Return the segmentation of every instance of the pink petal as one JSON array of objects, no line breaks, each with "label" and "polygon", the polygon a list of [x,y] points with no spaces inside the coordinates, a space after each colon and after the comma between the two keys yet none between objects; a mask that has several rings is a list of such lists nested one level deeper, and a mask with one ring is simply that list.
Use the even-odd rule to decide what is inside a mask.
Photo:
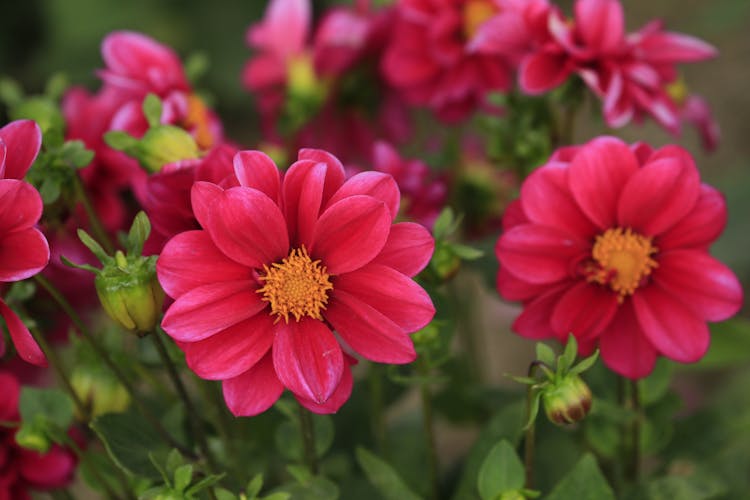
[{"label": "pink petal", "polygon": [[512,228],[501,236],[497,243],[495,250],[501,265],[506,267],[509,272],[531,283],[539,284],[544,283],[552,283],[567,278],[573,274],[575,260],[589,250],[589,245],[586,241],[560,229],[532,224],[522,224]]},{"label": "pink petal", "polygon": [[283,184],[283,200],[284,212],[289,230],[289,238],[295,248],[304,244],[309,250],[311,246],[314,226],[319,217],[323,202],[323,194],[328,167],[323,163],[317,163],[307,160],[301,160],[293,164],[286,173]]},{"label": "pink petal", "polygon": [[209,220],[205,227],[215,245],[228,257],[251,268],[262,268],[263,265],[278,261],[287,256],[289,251],[289,243],[286,223],[280,209],[276,203],[260,191],[251,188],[235,187],[227,190],[217,198],[214,206],[209,209]]},{"label": "pink petal", "polygon": [[679,158],[664,158],[650,161],[631,177],[623,189],[618,207],[618,219],[620,227],[630,227],[643,235],[650,236],[660,234],[676,224],[694,208],[700,193],[700,180],[696,168]]},{"label": "pink petal", "polygon": [[570,287],[572,283],[566,282],[548,289],[548,291],[529,302],[525,304],[523,311],[515,321],[512,326],[513,331],[526,338],[537,340],[552,338],[558,338],[558,334],[552,329],[551,320],[554,309],[561,297]]},{"label": "pink petal", "polygon": [[268,5],[263,18],[260,30],[250,32],[248,42],[257,47],[263,47],[283,59],[298,53],[304,48],[311,29],[312,14],[310,0],[272,0]]},{"label": "pink petal", "polygon": [[157,272],[160,284],[169,296],[176,298],[195,288],[216,282],[242,280],[250,280],[252,276],[252,270],[228,258],[214,245],[206,231],[188,231],[179,234],[171,239],[165,246],[157,261]]},{"label": "pink petal", "polygon": [[339,291],[344,291],[360,300],[382,313],[406,332],[414,332],[426,326],[434,317],[435,309],[429,296],[418,284],[408,277],[391,268],[376,264],[370,264],[355,271],[338,276],[335,281],[333,296]]},{"label": "pink petal", "polygon": [[[614,71],[611,76],[603,93],[604,102],[603,105],[603,112],[607,125],[612,128],[619,128],[624,126],[629,123],[635,113],[635,105],[632,96],[626,91],[624,78],[620,71]],[[587,81],[590,87],[592,84]],[[598,90],[594,88],[595,93]]]},{"label": "pink petal", "polygon": [[702,183],[699,198],[692,211],[656,240],[656,244],[661,251],[686,247],[701,248],[706,248],[718,238],[725,228],[727,220],[727,209],[724,197],[717,189]]},{"label": "pink petal", "polygon": [[235,377],[223,381],[222,385],[224,398],[228,408],[236,416],[255,416],[269,409],[278,399],[283,391],[284,387],[276,375],[273,364],[271,353],[269,352],[257,363],[247,371]]},{"label": "pink petal", "polygon": [[24,181],[12,179],[0,179],[0,233],[7,233],[15,230],[30,228],[38,222],[42,214],[43,206],[40,195],[32,185]]},{"label": "pink petal", "polygon": [[28,329],[21,320],[15,313],[4,301],[0,299],[0,314],[4,319],[12,341],[20,358],[29,363],[43,367],[47,367],[47,359]]},{"label": "pink petal", "polygon": [[407,333],[389,318],[356,297],[344,291],[334,290],[333,296],[324,315],[344,341],[355,351],[365,358],[375,362],[400,364],[412,362],[417,356],[411,339]]},{"label": "pink petal", "polygon": [[[21,385],[15,375],[8,372],[0,371],[0,387],[4,387],[4,392],[3,397],[0,401],[0,419],[4,421],[13,421],[18,419],[18,406],[20,395]],[[3,463],[1,459],[0,463]]]},{"label": "pink petal", "polygon": [[734,273],[726,266],[705,252],[692,250],[674,250],[659,255],[659,268],[653,275],[653,281],[680,300],[695,314],[708,321],[720,321],[735,315],[742,305],[743,297],[742,287]]},{"label": "pink petal", "polygon": [[19,473],[22,478],[23,483],[33,485],[35,489],[47,489],[64,488],[72,482],[77,463],[75,456],[72,451],[64,449],[57,445],[53,445],[44,455],[34,451],[19,448],[19,455],[16,459]]},{"label": "pink petal", "polygon": [[671,64],[685,62],[696,62],[715,57],[719,54],[716,48],[700,39],[679,33],[665,32],[658,32],[646,36],[641,40],[636,49],[639,56],[652,63],[659,64]]},{"label": "pink petal", "polygon": [[544,93],[560,85],[567,79],[571,72],[571,68],[565,55],[561,54],[544,52],[537,52],[525,57],[522,62],[519,71],[519,86],[524,93],[532,95],[536,95]]},{"label": "pink petal", "polygon": [[704,320],[700,318],[690,309],[679,300],[679,296],[674,295],[664,290],[655,283],[638,290],[633,296],[633,303],[638,321],[646,337],[660,353],[669,358],[679,362],[688,363],[696,362],[704,355],[708,348],[710,339],[708,328]]},{"label": "pink petal", "polygon": [[[41,129],[37,123],[31,120],[16,120],[0,128],[0,143],[5,142],[5,168],[2,178],[9,179],[23,179],[32,164],[36,158],[41,147],[42,137]],[[2,165],[2,158],[0,158],[0,165]]]},{"label": "pink petal", "polygon": [[576,201],[586,215],[601,229],[606,229],[616,225],[617,207],[621,192],[628,179],[637,172],[639,168],[636,158],[627,145],[618,139],[611,137],[604,137],[593,140],[580,149],[570,164],[570,169],[568,177],[570,188]]},{"label": "pink petal", "polygon": [[330,206],[339,201],[354,195],[367,195],[384,202],[389,209],[393,220],[398,215],[400,199],[400,192],[395,180],[391,175],[379,172],[367,171],[354,175],[343,184],[340,189],[335,192],[328,202],[327,206]]},{"label": "pink petal", "polygon": [[34,275],[46,267],[50,258],[49,244],[43,234],[37,229],[32,227],[24,230],[19,230],[0,236],[0,281],[18,281]]},{"label": "pink petal", "polygon": [[191,206],[197,220],[204,229],[209,225],[209,213],[217,203],[224,190],[219,186],[213,183],[202,181],[198,181],[191,187]]},{"label": "pink petal", "polygon": [[267,306],[266,302],[261,301],[261,296],[255,292],[257,287],[254,282],[243,280],[208,284],[194,289],[178,297],[176,301],[169,307],[162,321],[162,328],[177,341],[194,342],[204,339],[255,315]]},{"label": "pink petal", "polygon": [[570,288],[562,295],[554,309],[551,319],[551,326],[558,335],[564,337],[571,332],[576,338],[585,339],[592,339],[599,335],[610,323],[617,310],[618,303],[616,295],[604,289],[600,286],[581,281]]},{"label": "pink petal", "polygon": [[274,367],[281,382],[295,394],[320,404],[328,400],[340,383],[344,367],[343,354],[340,345],[332,333],[322,321],[304,317],[301,321],[281,322],[276,325],[276,337],[273,344],[273,357]]},{"label": "pink petal", "polygon": [[408,276],[413,277],[426,267],[432,256],[435,243],[428,230],[419,224],[408,222],[403,222],[392,225],[386,242],[381,252],[372,260],[373,264],[379,264],[390,267]]},{"label": "pink petal", "polygon": [[531,284],[519,278],[507,271],[505,267],[501,266],[498,271],[496,278],[497,288],[500,295],[503,299],[511,301],[525,301],[542,294],[550,287],[546,284]]},{"label": "pink petal", "polygon": [[181,343],[180,347],[185,351],[187,366],[202,378],[212,380],[220,380],[231,379],[251,369],[271,348],[274,338],[274,327],[273,318],[268,314],[260,313],[198,342]]},{"label": "pink petal", "polygon": [[568,184],[576,185],[578,178],[570,178],[567,164],[554,162],[547,164],[533,172],[522,185],[520,198],[522,202],[524,212],[530,221],[542,225],[560,228],[582,238],[589,238],[596,232],[596,228],[581,210],[574,199]]},{"label": "pink petal", "polygon": [[336,275],[352,271],[361,267],[373,260],[382,250],[387,240],[391,225],[390,213],[383,202],[369,196],[358,195],[348,197],[327,208],[320,217],[315,226],[313,240],[309,253],[320,259],[332,275]]},{"label": "pink petal", "polygon": [[278,203],[280,200],[280,188],[281,182],[278,168],[271,158],[261,151],[240,151],[234,157],[233,162],[235,174],[241,186],[253,188],[264,193],[272,200]]},{"label": "pink petal", "polygon": [[577,0],[574,7],[576,26],[587,46],[601,53],[614,52],[624,41],[624,18],[622,6],[618,0]]},{"label": "pink petal", "polygon": [[344,367],[340,383],[326,402],[320,404],[308,399],[295,395],[295,397],[300,404],[310,411],[317,414],[329,414],[336,413],[340,408],[349,398],[351,394],[353,386],[353,378],[351,373],[351,369],[348,364]]},{"label": "pink petal", "polygon": [[333,155],[325,150],[304,148],[298,152],[298,160],[307,160],[319,163],[324,163],[327,165],[326,180],[323,192],[323,206],[326,206],[331,196],[341,187],[345,180],[345,171],[341,162]]},{"label": "pink petal", "polygon": [[614,318],[607,329],[600,336],[599,343],[602,358],[605,365],[620,375],[633,379],[639,379],[648,376],[653,369],[657,357],[657,353],[650,341],[646,337],[637,319],[631,300],[626,300],[618,310]]},{"label": "pink petal", "polygon": [[273,54],[259,54],[255,56],[246,63],[242,72],[242,83],[250,91],[259,91],[269,90],[269,88],[281,87],[285,84],[287,76],[287,70],[286,61]]}]

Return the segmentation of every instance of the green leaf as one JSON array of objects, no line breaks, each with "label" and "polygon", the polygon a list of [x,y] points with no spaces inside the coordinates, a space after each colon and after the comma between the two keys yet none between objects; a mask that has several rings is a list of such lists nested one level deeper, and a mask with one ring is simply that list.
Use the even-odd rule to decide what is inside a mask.
[{"label": "green leaf", "polygon": [[184,464],[184,460],[180,452],[176,449],[172,449],[169,453],[165,462],[166,468],[166,473],[170,478],[174,476],[176,471],[180,466]]},{"label": "green leaf", "polygon": [[205,477],[196,483],[185,491],[185,495],[190,498],[202,490],[206,489],[211,486],[215,484],[225,476],[225,472],[221,474],[215,474]]},{"label": "green leaf", "polygon": [[111,261],[112,259],[101,246],[98,242],[97,242],[84,230],[79,228],[77,231],[78,236],[82,243],[99,259],[102,264],[105,264]]},{"label": "green leaf", "polygon": [[517,490],[523,487],[525,480],[525,472],[524,467],[515,450],[507,440],[503,439],[492,448],[480,469],[477,482],[479,493],[483,500],[494,500],[501,494],[513,490]]},{"label": "green leaf", "polygon": [[523,429],[526,430],[535,423],[537,416],[539,411],[542,392],[537,390],[532,398],[528,416]]},{"label": "green leaf", "polygon": [[149,452],[154,456],[154,460],[163,464],[169,451],[161,438],[145,420],[136,412],[105,414],[95,419],[90,425],[101,439],[111,457],[121,468],[130,473],[151,478],[159,478],[158,472],[151,462]]},{"label": "green leaf", "polygon": [[289,494],[295,500],[335,500],[339,498],[339,489],[336,484],[324,477],[320,476],[313,476],[305,467],[297,466],[287,466],[287,470],[297,481],[296,483],[283,485],[283,491]]},{"label": "green leaf", "polygon": [[62,254],[60,257],[61,260],[66,266],[78,269],[86,270],[92,272],[96,274],[102,270],[87,264],[77,264],[71,261]]},{"label": "green leaf", "polygon": [[598,359],[599,355],[599,350],[597,349],[593,354],[582,360],[577,364],[570,369],[569,372],[571,374],[578,375],[591,368],[595,364]]},{"label": "green leaf", "polygon": [[707,353],[700,362],[679,368],[683,369],[716,369],[740,365],[744,366],[750,356],[750,319],[742,317],[737,317],[726,321],[709,325],[711,333],[711,344]]},{"label": "green leaf", "polygon": [[149,93],[144,99],[142,107],[143,113],[150,127],[155,127],[160,125],[162,113],[162,102],[156,94]]},{"label": "green leaf", "polygon": [[726,484],[717,477],[709,474],[700,472],[687,476],[669,476],[657,479],[649,482],[646,489],[649,500],[670,500],[674,499],[685,500],[710,500],[722,497],[728,493]]},{"label": "green leaf", "polygon": [[[281,423],[276,429],[275,440],[278,450],[286,457],[292,460],[300,460],[304,457],[303,443],[298,420],[294,418]],[[328,450],[333,443],[334,435],[334,428],[331,417],[324,415],[312,415],[314,434],[315,432],[315,447],[317,456],[322,457]]]},{"label": "green leaf", "polygon": [[185,61],[184,66],[185,73],[189,81],[194,84],[207,70],[209,66],[209,60],[208,55],[204,52],[196,52],[188,56]]},{"label": "green leaf", "polygon": [[21,416],[23,422],[31,422],[40,418],[61,430],[66,431],[72,422],[74,414],[74,404],[70,397],[65,393],[58,389],[47,389],[24,386],[21,391],[19,403],[19,409]]},{"label": "green leaf", "polygon": [[62,147],[61,155],[64,162],[75,167],[80,168],[87,166],[94,159],[94,151],[88,149],[87,150],[83,141],[77,140],[71,140],[64,143]]},{"label": "green leaf", "polygon": [[558,360],[558,373],[563,373],[568,371],[572,367],[577,355],[578,349],[577,342],[574,335],[570,334],[566,345],[562,354]]},{"label": "green leaf", "polygon": [[436,240],[442,240],[452,232],[455,219],[454,213],[451,207],[445,207],[441,212],[435,222],[433,228],[433,235]]},{"label": "green leaf", "polygon": [[671,378],[671,371],[672,366],[670,362],[664,358],[660,358],[657,362],[651,374],[646,378],[638,382],[638,388],[640,395],[642,405],[647,406],[657,402],[664,397],[669,389]]},{"label": "green leaf", "polygon": [[13,107],[23,100],[24,96],[22,88],[16,81],[9,78],[4,77],[0,79],[0,100],[9,107]]},{"label": "green leaf", "polygon": [[547,365],[549,368],[554,369],[556,362],[556,356],[554,350],[546,344],[540,342],[536,344],[536,359]]},{"label": "green leaf", "polygon": [[474,260],[478,259],[484,255],[484,252],[480,250],[466,245],[455,243],[451,243],[450,247],[454,254],[461,258],[463,260]]},{"label": "green leaf", "polygon": [[127,247],[128,255],[133,256],[139,256],[141,255],[144,243],[150,234],[151,228],[150,222],[147,215],[143,211],[139,211],[135,217],[128,234],[127,241]]},{"label": "green leaf", "polygon": [[134,148],[138,146],[139,141],[125,132],[116,130],[107,132],[104,135],[104,140],[108,146],[116,150],[128,153]]},{"label": "green leaf", "polygon": [[555,487],[545,500],[568,500],[572,499],[581,500],[615,500],[614,494],[610,486],[601,472],[595,458],[587,452],[573,468]]},{"label": "green leaf", "polygon": [[357,460],[367,477],[370,483],[375,487],[385,500],[418,500],[420,497],[415,494],[404,482],[395,470],[386,462],[364,448],[358,447],[356,451]]},{"label": "green leaf", "polygon": [[61,192],[60,183],[55,179],[50,177],[43,180],[39,190],[42,200],[45,205],[49,205],[55,203],[59,198]]},{"label": "green leaf", "polygon": [[246,487],[245,492],[249,500],[253,500],[257,497],[261,490],[263,485],[263,478],[262,474],[256,474],[251,480]]},{"label": "green leaf", "polygon": [[186,464],[177,468],[174,474],[174,487],[177,491],[182,492],[189,486],[192,480],[193,470],[192,464]]}]

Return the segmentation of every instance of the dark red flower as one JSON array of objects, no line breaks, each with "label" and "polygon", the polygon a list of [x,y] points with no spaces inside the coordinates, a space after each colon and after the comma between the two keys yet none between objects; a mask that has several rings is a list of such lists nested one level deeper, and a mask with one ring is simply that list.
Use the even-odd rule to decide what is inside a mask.
[{"label": "dark red flower", "polygon": [[505,214],[504,231],[495,248],[501,266],[498,276],[498,290],[505,299],[523,301],[524,310],[512,327],[521,335],[533,339],[556,338],[563,340],[572,332],[585,352],[598,344],[604,363],[616,372],[636,380],[649,374],[658,355],[688,364],[699,360],[709,347],[709,332],[706,322],[721,321],[735,314],[741,306],[743,291],[732,270],[708,254],[709,245],[721,234],[727,218],[724,199],[716,189],[702,183],[690,154],[675,145],[654,151],[643,143],[630,148],[616,138],[601,137],[577,148],[566,148],[529,176],[522,186],[520,200]]},{"label": "dark red flower", "polygon": [[188,366],[202,378],[222,380],[226,404],[235,415],[255,415],[271,406],[286,387],[310,410],[321,413],[335,412],[349,397],[353,381],[342,343],[371,361],[387,363],[409,363],[417,356],[409,334],[425,326],[435,314],[430,298],[411,278],[429,262],[434,243],[426,229],[414,223],[392,223],[399,206],[399,192],[392,177],[378,172],[364,172],[344,181],[344,168],[336,158],[321,150],[301,150],[298,161],[289,168],[282,180],[274,161],[259,151],[242,151],[235,158],[235,167],[240,186],[226,189],[209,182],[197,182],[192,189],[192,208],[203,229],[181,233],[168,241],[157,263],[158,277],[166,293],[175,299],[161,325],[185,352]]}]

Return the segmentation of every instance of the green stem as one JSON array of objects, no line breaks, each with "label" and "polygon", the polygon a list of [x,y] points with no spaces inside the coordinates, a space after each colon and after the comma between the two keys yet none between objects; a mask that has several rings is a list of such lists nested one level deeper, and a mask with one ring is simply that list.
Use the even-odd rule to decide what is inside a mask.
[{"label": "green stem", "polygon": [[64,312],[68,315],[76,329],[92,347],[96,353],[113,373],[126,390],[142,414],[164,441],[170,446],[177,449],[185,456],[195,459],[196,455],[173,438],[154,415],[138,397],[132,384],[99,341],[90,331],[72,306],[57,288],[40,273],[33,277],[52,297]]},{"label": "green stem", "polygon": [[96,239],[102,246],[108,254],[114,253],[114,246],[89,198],[80,177],[75,175],[75,189],[77,197],[83,206],[93,233]]},{"label": "green stem", "polygon": [[434,426],[432,402],[431,394],[429,386],[426,380],[430,375],[428,366],[424,359],[420,358],[417,363],[417,369],[421,378],[425,379],[420,386],[420,391],[422,411],[425,444],[427,452],[428,466],[428,476],[430,487],[430,498],[435,499],[439,498],[438,469],[438,461]]},{"label": "green stem", "polygon": [[[99,473],[95,466],[90,466],[84,460],[84,453],[75,440],[66,435],[65,438],[65,446],[69,448],[76,456],[81,464],[85,464],[88,471],[91,475],[103,488],[109,498],[120,500],[121,497],[112,489],[107,480]],[[113,467],[121,484],[122,491],[128,500],[133,500],[136,498],[131,491],[127,479],[117,464],[113,462]],[[108,456],[112,460],[108,453]]]},{"label": "green stem", "polygon": [[210,472],[218,470],[216,462],[209,447],[203,425],[175,366],[170,357],[165,344],[156,328],[150,335],[159,354],[163,363],[166,367],[170,378],[177,392],[185,407],[192,428],[195,433],[197,441],[203,455],[208,463]]},{"label": "green stem", "polygon": [[377,450],[382,456],[387,458],[388,454],[387,450],[386,427],[384,409],[383,384],[383,367],[374,363],[369,364],[368,379],[370,388],[371,416],[371,421],[372,431]]},{"label": "green stem", "polygon": [[315,439],[313,419],[310,412],[300,404],[298,404],[298,411],[300,427],[303,442],[304,458],[307,465],[311,473],[314,475],[318,475],[318,466]]},{"label": "green stem", "polygon": [[449,291],[452,303],[456,309],[456,326],[460,339],[469,361],[468,366],[472,380],[478,382],[482,380],[483,376],[483,364],[481,360],[480,351],[476,335],[482,329],[474,328],[472,311],[470,310],[472,302],[465,297],[474,296],[461,289],[460,279],[453,279],[449,286]]},{"label": "green stem", "polygon": [[640,445],[641,423],[641,412],[640,397],[637,380],[629,380],[630,390],[630,407],[635,414],[631,424],[630,435],[631,439],[630,448],[630,459],[628,465],[628,473],[627,477],[634,483],[638,483],[640,472],[640,462],[641,458]]},{"label": "green stem", "polygon": [[[534,460],[535,450],[535,425],[536,419],[530,422],[533,400],[535,396],[533,386],[528,386],[527,390],[526,407],[526,421],[528,426],[525,431],[524,450],[525,489],[533,489]],[[539,361],[533,361],[530,366],[528,372],[529,377],[535,377],[537,368],[541,365]]]}]

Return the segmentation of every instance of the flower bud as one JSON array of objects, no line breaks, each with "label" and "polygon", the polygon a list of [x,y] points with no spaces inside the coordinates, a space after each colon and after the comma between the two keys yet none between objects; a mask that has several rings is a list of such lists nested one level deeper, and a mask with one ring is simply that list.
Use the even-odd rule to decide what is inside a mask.
[{"label": "flower bud", "polygon": [[101,272],[95,277],[95,287],[102,305],[107,314],[126,329],[140,333],[151,331],[156,325],[161,311],[165,295],[157,279],[155,268],[155,257],[138,257],[129,259],[119,250],[115,255],[115,262],[104,266]]},{"label": "flower bud", "polygon": [[167,125],[150,128],[139,142],[137,155],[142,166],[151,172],[157,172],[166,164],[182,160],[195,159],[200,158],[200,152],[198,146],[192,136],[182,128]]},{"label": "flower bud", "polygon": [[548,419],[552,422],[559,425],[570,424],[582,420],[589,412],[592,402],[592,394],[585,382],[577,375],[568,375],[558,381],[545,386],[542,392],[542,400]]},{"label": "flower bud", "polygon": [[24,425],[16,432],[15,437],[16,443],[21,447],[41,453],[45,453],[48,451],[52,444],[44,432],[36,425]]},{"label": "flower bud", "polygon": [[106,372],[104,372],[84,366],[75,369],[71,376],[71,384],[76,394],[90,410],[91,416],[95,417],[107,413],[119,413],[124,411],[130,403],[130,397],[124,386]]},{"label": "flower bud", "polygon": [[461,265],[461,258],[451,249],[449,245],[441,244],[436,244],[435,249],[430,264],[430,270],[434,276],[437,282],[444,282],[448,281],[456,275]]},{"label": "flower bud", "polygon": [[503,493],[499,495],[498,500],[526,500],[527,498],[521,491],[515,490],[510,490]]}]

